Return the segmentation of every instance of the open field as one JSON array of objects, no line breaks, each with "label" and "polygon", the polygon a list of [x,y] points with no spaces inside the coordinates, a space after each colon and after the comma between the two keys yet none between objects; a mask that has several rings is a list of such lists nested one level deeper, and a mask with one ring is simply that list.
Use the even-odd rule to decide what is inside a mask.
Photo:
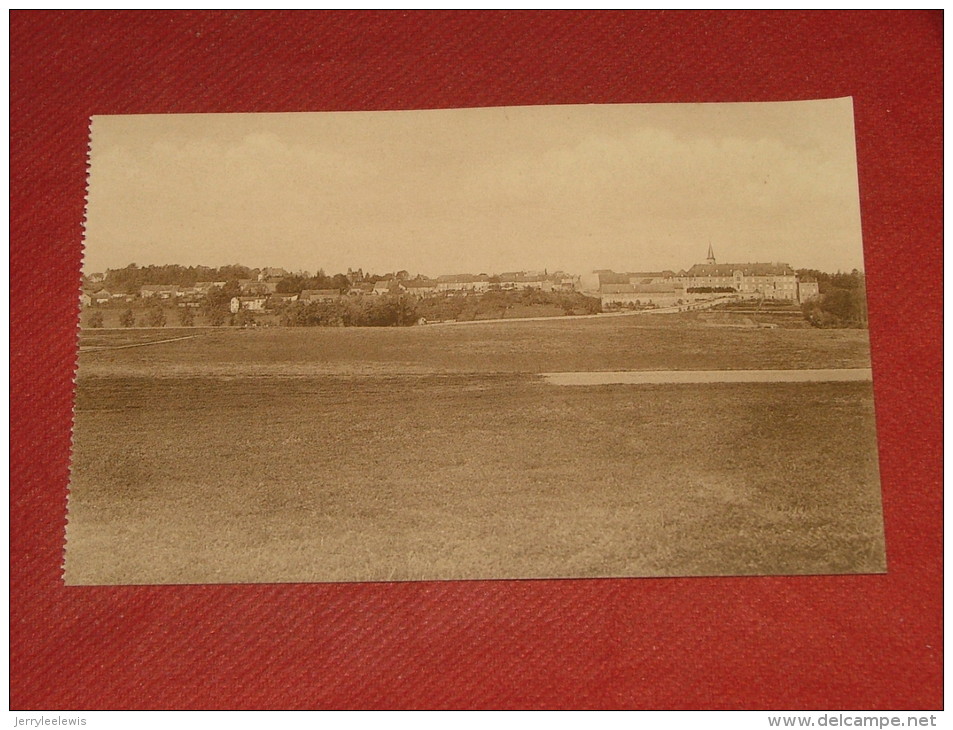
[{"label": "open field", "polygon": [[[714,331],[686,320],[646,323],[627,318],[438,328],[214,331],[205,338],[80,355],[66,579],[71,584],[700,575],[882,571],[884,560],[871,383],[750,383],[561,387],[550,385],[537,373],[588,370],[868,367],[865,332],[801,330]],[[169,329],[155,332],[157,340],[177,335]],[[130,333],[109,334],[117,345]]]},{"label": "open field", "polygon": [[407,328],[266,328],[257,330],[168,328],[152,330],[95,330],[82,333],[79,346],[121,345],[144,340],[143,332],[156,341],[199,332],[203,337],[176,343],[80,356],[80,376],[133,376],[178,377],[273,375],[479,373],[530,373],[598,370],[651,370],[784,369],[841,367],[871,367],[866,330],[773,329],[731,330],[708,327],[694,315],[668,315],[660,317],[624,316],[586,319],[562,318],[551,321],[486,323],[463,326],[419,326]]}]

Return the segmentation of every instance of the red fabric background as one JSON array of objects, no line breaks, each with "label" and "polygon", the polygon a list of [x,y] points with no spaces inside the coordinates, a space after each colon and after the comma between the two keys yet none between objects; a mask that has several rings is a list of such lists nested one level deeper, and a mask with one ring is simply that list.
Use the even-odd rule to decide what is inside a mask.
[{"label": "red fabric background", "polygon": [[[11,705],[13,709],[177,708],[553,708],[935,709],[941,707],[942,13],[913,11],[894,13],[351,13],[11,13]],[[67,485],[78,282],[81,258],[87,119],[92,114],[180,112],[362,110],[572,103],[793,100],[854,95],[889,567],[886,576],[712,579],[516,581],[392,584],[65,588],[60,577]]]}]

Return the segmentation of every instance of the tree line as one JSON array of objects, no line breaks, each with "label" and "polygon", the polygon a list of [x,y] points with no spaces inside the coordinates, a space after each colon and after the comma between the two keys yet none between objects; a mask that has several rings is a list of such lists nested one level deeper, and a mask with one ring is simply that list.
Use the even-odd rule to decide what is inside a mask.
[{"label": "tree line", "polygon": [[393,296],[344,298],[331,302],[295,302],[280,308],[279,320],[281,325],[294,327],[311,326],[355,326],[374,327],[407,326],[416,324],[419,319],[415,298],[408,295]]},{"label": "tree line", "polygon": [[[327,302],[294,302],[280,306],[272,312],[283,327],[334,326],[386,327],[414,325],[421,321],[471,320],[526,316],[535,312],[551,314],[555,308],[565,315],[592,314],[601,311],[601,300],[574,292],[546,292],[528,289],[517,291],[488,291],[479,296],[441,295],[419,298],[409,294],[351,297],[343,296]],[[258,323],[255,313],[243,309],[231,313],[229,305],[234,292],[227,287],[212,287],[198,306],[175,307],[171,313],[159,300],[149,300],[145,309],[140,309],[138,320],[132,307],[125,309],[119,316],[119,325],[123,327],[145,326],[160,327],[168,325],[193,326],[199,313],[210,326],[246,326]],[[85,326],[96,328],[104,326],[103,310],[95,309],[89,316]]]},{"label": "tree line", "polygon": [[868,322],[865,277],[857,268],[848,273],[839,272],[831,274],[811,269],[799,269],[797,273],[801,281],[812,278],[818,282],[819,296],[801,304],[805,318],[814,326],[825,328],[848,327],[866,327]]},{"label": "tree line", "polygon": [[[231,286],[236,286],[239,280],[257,279],[260,270],[237,264],[218,267],[196,266],[185,266],[173,264],[140,266],[133,263],[123,268],[106,270],[103,287],[113,293],[138,294],[142,286],[153,285],[191,287],[200,282],[226,282]],[[353,280],[343,273],[328,275],[320,269],[317,273],[297,272],[283,275],[277,283],[277,292],[282,293],[298,293],[307,289],[336,289],[344,293],[351,285]],[[364,274],[361,270],[356,278],[361,281],[371,283],[390,278],[410,278],[405,270],[394,275]]]},{"label": "tree line", "polygon": [[201,281],[234,281],[251,278],[255,275],[252,269],[236,264],[219,267],[168,265],[152,265],[140,267],[133,263],[122,269],[107,269],[103,286],[108,290],[116,293],[137,294],[144,285],[158,285],[190,287]]}]

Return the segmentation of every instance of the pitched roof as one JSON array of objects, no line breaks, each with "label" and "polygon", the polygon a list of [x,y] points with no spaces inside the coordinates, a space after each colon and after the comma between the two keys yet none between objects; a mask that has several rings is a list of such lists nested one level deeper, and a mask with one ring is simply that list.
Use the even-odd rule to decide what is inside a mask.
[{"label": "pitched roof", "polygon": [[732,277],[735,271],[740,271],[746,276],[792,276],[796,273],[788,264],[780,263],[737,263],[733,264],[695,264],[686,272],[688,276],[703,277]]},{"label": "pitched roof", "polygon": [[454,274],[452,275],[442,275],[437,277],[437,281],[443,283],[464,283],[488,281],[489,277],[483,274],[479,275],[467,274]]},{"label": "pitched roof", "polygon": [[504,273],[499,276],[500,281],[506,283],[532,283],[545,281],[546,277],[538,275],[532,275],[526,274],[519,272],[521,273]]},{"label": "pitched roof", "polygon": [[610,271],[599,271],[598,274],[599,281],[601,285],[618,285],[629,284],[629,275],[617,273]]},{"label": "pitched roof", "polygon": [[644,272],[628,272],[627,275],[630,279],[670,278],[675,276],[674,272],[670,270],[663,270],[665,271],[650,272],[652,271]]},{"label": "pitched roof", "polygon": [[675,293],[683,288],[673,283],[656,283],[654,284],[603,284],[600,288],[600,293],[607,294],[613,294],[630,293],[634,294],[643,293],[647,294],[652,293]]}]

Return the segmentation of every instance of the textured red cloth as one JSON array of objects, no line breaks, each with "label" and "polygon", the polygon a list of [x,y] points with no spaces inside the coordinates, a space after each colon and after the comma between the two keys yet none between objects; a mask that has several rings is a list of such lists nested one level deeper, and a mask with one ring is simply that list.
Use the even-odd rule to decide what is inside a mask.
[{"label": "textured red cloth", "polygon": [[[12,709],[172,708],[576,708],[937,709],[941,704],[942,87],[942,12],[846,13],[464,13],[14,12],[11,17],[11,699]],[[569,103],[740,101],[810,99],[854,95],[889,568],[884,576],[711,579],[515,581],[383,584],[66,588],[61,581],[88,121],[92,114],[180,112],[365,110]]]}]

